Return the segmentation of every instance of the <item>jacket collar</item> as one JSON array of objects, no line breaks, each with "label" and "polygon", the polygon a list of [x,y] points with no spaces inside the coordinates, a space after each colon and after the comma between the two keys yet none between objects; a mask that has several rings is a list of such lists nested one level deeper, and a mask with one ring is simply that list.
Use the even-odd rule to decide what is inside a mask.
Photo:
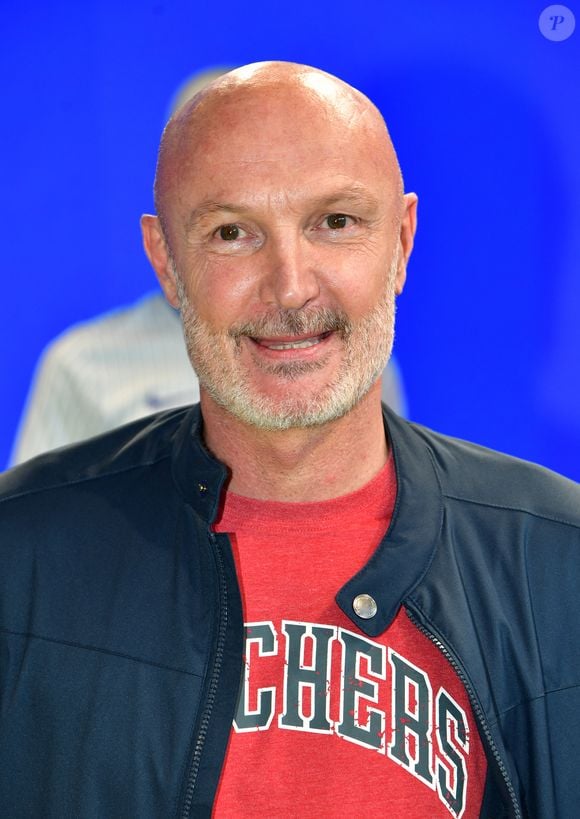
[{"label": "jacket collar", "polygon": [[[441,528],[443,516],[442,494],[437,478],[431,452],[427,444],[413,426],[400,418],[383,404],[384,427],[393,452],[397,481],[397,495],[390,527],[369,561],[341,588],[336,597],[337,602],[344,613],[358,628],[371,637],[379,635],[390,625],[403,602],[424,577],[433,559]],[[360,594],[370,595],[377,603],[377,613],[370,620],[359,617],[353,609],[353,601]]]},{"label": "jacket collar", "polygon": [[214,458],[204,444],[202,435],[203,425],[200,404],[194,404],[185,416],[177,433],[173,449],[172,466],[174,479],[183,497],[206,522],[208,526],[212,524],[218,513],[222,488],[228,476],[228,470],[221,462]]},{"label": "jacket collar", "polygon": [[[443,517],[442,493],[438,482],[431,450],[417,429],[383,405],[385,432],[392,446],[397,480],[397,496],[390,527],[369,561],[338,592],[336,600],[343,612],[358,628],[371,637],[381,634],[392,622],[401,604],[421,581],[428,569],[434,556]],[[203,422],[199,404],[195,404],[184,418],[175,441],[173,456],[173,474],[182,496],[210,526],[217,516],[222,489],[228,476],[227,468],[212,456],[204,445],[202,436]],[[370,620],[359,617],[353,609],[353,600],[360,594],[370,595],[377,603],[377,612]]]}]

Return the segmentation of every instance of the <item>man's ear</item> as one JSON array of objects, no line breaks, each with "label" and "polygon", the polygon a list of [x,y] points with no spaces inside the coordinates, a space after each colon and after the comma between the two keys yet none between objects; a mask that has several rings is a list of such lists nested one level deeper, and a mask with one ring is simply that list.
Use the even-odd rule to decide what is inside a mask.
[{"label": "man's ear", "polygon": [[141,218],[141,228],[145,252],[156,274],[168,302],[175,308],[179,309],[179,301],[174,271],[167,245],[158,216],[144,214]]},{"label": "man's ear", "polygon": [[399,239],[400,246],[399,251],[399,263],[396,276],[395,285],[396,296],[402,293],[406,278],[406,268],[413,248],[414,238],[417,226],[417,210],[418,198],[415,193],[408,193],[404,195],[404,207],[400,230]]}]

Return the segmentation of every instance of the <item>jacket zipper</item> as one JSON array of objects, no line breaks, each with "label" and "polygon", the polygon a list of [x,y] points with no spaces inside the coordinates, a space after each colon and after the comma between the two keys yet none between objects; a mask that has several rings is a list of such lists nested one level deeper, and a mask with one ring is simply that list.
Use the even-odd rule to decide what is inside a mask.
[{"label": "jacket zipper", "polygon": [[405,606],[406,611],[413,625],[431,641],[446,658],[451,665],[464,687],[466,691],[476,718],[484,734],[491,752],[506,786],[512,805],[514,819],[522,819],[522,815],[514,789],[510,779],[509,774],[489,729],[485,715],[476,697],[472,687],[459,663],[443,643],[424,626],[420,623],[412,610]]},{"label": "jacket zipper", "polygon": [[189,819],[194,792],[204,746],[216,696],[218,682],[221,671],[228,615],[227,592],[223,560],[220,547],[213,532],[209,532],[209,537],[216,553],[219,584],[220,606],[220,614],[215,655],[203,713],[201,719],[189,773],[182,814],[182,819]]}]

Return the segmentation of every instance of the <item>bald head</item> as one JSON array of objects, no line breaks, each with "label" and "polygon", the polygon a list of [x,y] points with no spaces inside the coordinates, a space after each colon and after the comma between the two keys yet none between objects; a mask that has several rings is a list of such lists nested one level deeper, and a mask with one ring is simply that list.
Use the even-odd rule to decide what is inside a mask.
[{"label": "bald head", "polygon": [[[301,140],[304,152],[314,150],[312,135],[326,129],[328,142],[344,144],[346,150],[359,150],[366,154],[388,190],[395,214],[402,208],[403,184],[397,158],[384,121],[376,106],[362,93],[330,74],[308,66],[284,62],[261,62],[239,68],[222,75],[190,99],[171,117],[162,136],[155,179],[155,205],[166,236],[169,241],[185,185],[196,185],[196,167],[210,155],[215,156],[216,166],[227,172],[228,157],[239,158],[239,145],[243,144],[247,162],[260,161],[261,146],[267,141],[270,156],[278,145],[280,158],[284,157],[284,144]],[[254,151],[247,149],[253,143]]]}]

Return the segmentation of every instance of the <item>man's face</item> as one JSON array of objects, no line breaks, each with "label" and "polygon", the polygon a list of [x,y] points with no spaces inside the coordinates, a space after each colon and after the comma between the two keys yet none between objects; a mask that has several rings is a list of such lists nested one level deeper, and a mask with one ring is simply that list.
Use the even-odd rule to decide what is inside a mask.
[{"label": "man's face", "polygon": [[286,100],[253,94],[222,107],[212,121],[210,113],[195,139],[171,213],[170,242],[188,351],[201,385],[211,399],[244,422],[267,430],[324,424],[349,412],[377,380],[390,355],[393,338],[395,293],[401,291],[404,265],[399,237],[400,200],[364,121],[344,122],[344,117],[289,95]]}]

